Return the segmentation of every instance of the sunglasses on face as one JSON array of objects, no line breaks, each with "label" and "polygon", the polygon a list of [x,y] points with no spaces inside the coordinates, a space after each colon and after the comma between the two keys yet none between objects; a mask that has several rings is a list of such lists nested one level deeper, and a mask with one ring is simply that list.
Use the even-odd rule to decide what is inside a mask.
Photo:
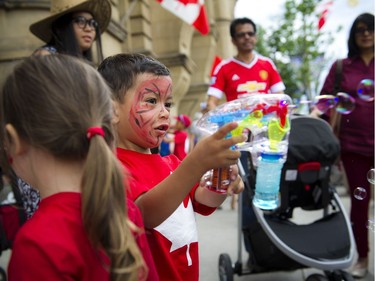
[{"label": "sunglasses on face", "polygon": [[86,18],[82,16],[78,16],[74,18],[73,17],[73,22],[77,24],[81,29],[85,29],[87,25],[93,30],[96,30],[97,26],[98,28],[98,23],[95,19],[91,18],[92,19],[86,19]]},{"label": "sunglasses on face", "polygon": [[370,35],[372,33],[373,35],[374,31],[374,27],[370,27],[366,28],[360,27],[361,28],[357,28],[355,33],[359,35],[364,35],[367,31]]},{"label": "sunglasses on face", "polygon": [[244,32],[236,33],[235,37],[238,38],[242,38],[246,36],[247,34],[249,37],[253,37],[257,34],[255,32],[251,32],[251,31],[249,32]]}]

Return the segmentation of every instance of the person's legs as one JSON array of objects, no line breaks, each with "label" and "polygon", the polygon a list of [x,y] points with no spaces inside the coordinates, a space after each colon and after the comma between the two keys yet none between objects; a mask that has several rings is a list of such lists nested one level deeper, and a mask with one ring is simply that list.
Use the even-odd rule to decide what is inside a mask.
[{"label": "person's legs", "polygon": [[[367,227],[369,214],[369,204],[371,197],[371,191],[370,184],[367,179],[367,174],[370,169],[373,168],[374,161],[374,157],[367,157],[354,153],[342,152],[341,159],[344,166],[349,186],[351,201],[351,207],[350,216],[352,224],[353,233],[355,238],[359,259],[357,264],[354,268],[353,275],[360,277],[366,274],[368,263],[368,252],[369,250],[368,231]],[[366,192],[360,192],[358,197],[358,188],[363,188]]]}]

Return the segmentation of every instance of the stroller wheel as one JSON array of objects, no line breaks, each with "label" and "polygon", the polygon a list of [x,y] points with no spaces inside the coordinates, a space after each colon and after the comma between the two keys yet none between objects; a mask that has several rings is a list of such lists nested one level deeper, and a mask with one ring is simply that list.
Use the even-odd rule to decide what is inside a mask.
[{"label": "stroller wheel", "polygon": [[221,254],[219,257],[219,275],[220,281],[233,281],[233,272],[232,263],[229,255],[227,254]]},{"label": "stroller wheel", "polygon": [[308,277],[305,281],[329,281],[329,280],[326,276],[319,274],[313,274],[309,276]]}]

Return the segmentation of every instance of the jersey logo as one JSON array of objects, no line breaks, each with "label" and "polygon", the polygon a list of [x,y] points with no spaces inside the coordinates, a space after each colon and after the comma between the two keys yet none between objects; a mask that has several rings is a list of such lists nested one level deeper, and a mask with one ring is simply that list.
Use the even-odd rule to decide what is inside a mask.
[{"label": "jersey logo", "polygon": [[264,70],[261,70],[259,73],[260,78],[263,80],[267,80],[268,78],[268,72]]},{"label": "jersey logo", "polygon": [[231,80],[234,81],[238,80],[241,78],[236,74],[233,75]]},{"label": "jersey logo", "polygon": [[266,88],[266,83],[262,82],[252,81],[248,81],[248,82],[241,84],[240,83],[237,87],[237,92],[257,92],[261,90],[265,90]]}]

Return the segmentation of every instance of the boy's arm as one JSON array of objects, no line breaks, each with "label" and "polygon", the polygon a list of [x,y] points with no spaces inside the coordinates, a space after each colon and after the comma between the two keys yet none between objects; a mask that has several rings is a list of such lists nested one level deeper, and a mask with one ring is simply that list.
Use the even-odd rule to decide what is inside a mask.
[{"label": "boy's arm", "polygon": [[153,228],[157,226],[170,216],[174,212],[191,190],[194,185],[198,182],[206,171],[214,168],[225,167],[236,164],[241,152],[232,150],[229,148],[237,143],[245,141],[242,135],[226,139],[225,137],[229,132],[237,127],[237,123],[231,123],[222,127],[214,134],[200,141],[192,151],[190,152],[173,173],[156,186],[147,192],[137,198],[135,202],[141,210],[144,222],[146,228]]}]

